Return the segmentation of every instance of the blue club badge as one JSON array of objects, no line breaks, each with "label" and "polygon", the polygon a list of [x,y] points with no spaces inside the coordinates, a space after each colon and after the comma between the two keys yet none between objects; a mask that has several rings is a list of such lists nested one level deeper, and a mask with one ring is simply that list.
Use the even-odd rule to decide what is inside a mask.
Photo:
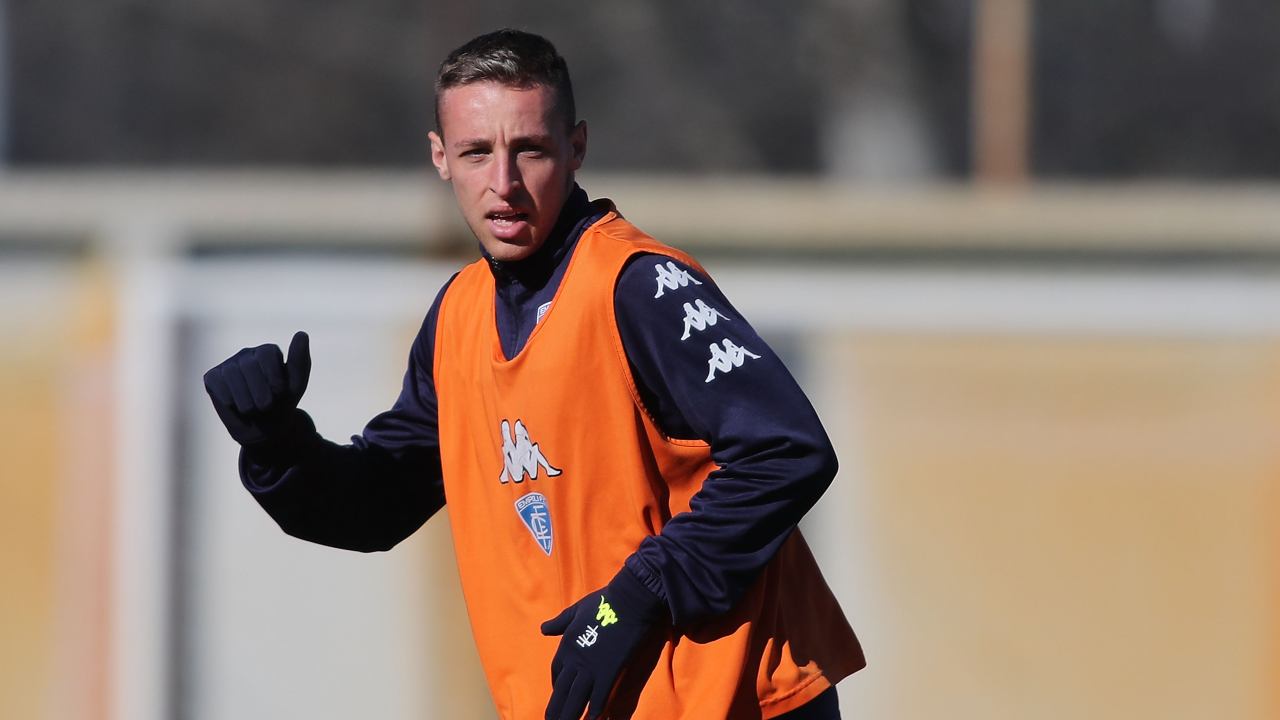
[{"label": "blue club badge", "polygon": [[549,511],[545,496],[537,492],[533,492],[520,497],[515,503],[515,507],[522,520],[546,555],[550,556],[552,552],[553,540],[553,534]]}]

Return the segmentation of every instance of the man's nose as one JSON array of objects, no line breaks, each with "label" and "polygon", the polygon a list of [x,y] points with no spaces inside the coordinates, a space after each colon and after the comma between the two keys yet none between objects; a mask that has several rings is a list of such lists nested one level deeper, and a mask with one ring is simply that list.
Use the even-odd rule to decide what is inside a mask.
[{"label": "man's nose", "polygon": [[497,157],[493,167],[492,190],[500,197],[510,197],[521,185],[522,180],[519,167],[515,157],[502,155]]}]

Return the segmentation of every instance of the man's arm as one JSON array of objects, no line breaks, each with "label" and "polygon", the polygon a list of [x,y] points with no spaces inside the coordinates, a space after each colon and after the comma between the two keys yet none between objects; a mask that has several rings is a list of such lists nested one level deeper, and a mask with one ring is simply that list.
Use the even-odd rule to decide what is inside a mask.
[{"label": "man's arm", "polygon": [[[622,340],[643,400],[665,433],[676,438],[706,440],[718,467],[691,500],[691,511],[674,516],[659,535],[646,538],[625,565],[645,586],[665,601],[674,623],[685,624],[729,611],[833,480],[838,465],[831,444],[812,406],[782,362],[710,280],[696,270],[664,257],[645,255],[634,259],[621,274],[615,293],[615,307]],[[662,281],[688,273],[686,283]]]},{"label": "man's arm", "polygon": [[[286,533],[312,542],[359,551],[387,550],[410,535],[445,504],[439,454],[437,403],[431,370],[436,319],[442,288],[412,346],[400,396],[391,409],[378,415],[346,446],[322,439],[307,413],[293,406],[282,408],[238,408],[232,396],[229,411],[225,395],[247,377],[242,387],[249,389],[254,382],[268,387],[259,396],[269,393],[273,374],[270,349],[255,354],[260,348],[245,350],[206,374],[206,384],[214,404],[234,438],[242,444],[239,466],[243,485]],[[244,433],[243,423],[262,425],[263,416],[273,414],[276,419],[265,424],[266,432]]]},{"label": "man's arm", "polygon": [[644,254],[624,268],[615,291],[615,310],[624,347],[644,403],[668,437],[706,440],[718,465],[691,500],[691,510],[674,516],[658,535],[646,538],[606,586],[586,596],[541,626],[544,635],[563,636],[551,664],[553,689],[546,711],[547,720],[577,719],[586,707],[589,719],[601,715],[615,681],[649,635],[669,621],[684,626],[730,611],[831,481],[837,468],[834,452],[813,408],[780,360],[705,276],[665,257]]}]

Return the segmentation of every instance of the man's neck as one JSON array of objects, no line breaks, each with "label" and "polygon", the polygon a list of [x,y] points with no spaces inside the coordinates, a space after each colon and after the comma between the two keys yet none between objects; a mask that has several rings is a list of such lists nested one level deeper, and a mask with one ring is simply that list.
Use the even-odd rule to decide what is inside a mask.
[{"label": "man's neck", "polygon": [[540,287],[548,281],[568,249],[568,240],[583,217],[593,211],[585,191],[575,184],[559,214],[557,222],[542,245],[528,257],[515,261],[498,261],[482,250],[495,277],[501,282],[517,282],[529,288]]}]

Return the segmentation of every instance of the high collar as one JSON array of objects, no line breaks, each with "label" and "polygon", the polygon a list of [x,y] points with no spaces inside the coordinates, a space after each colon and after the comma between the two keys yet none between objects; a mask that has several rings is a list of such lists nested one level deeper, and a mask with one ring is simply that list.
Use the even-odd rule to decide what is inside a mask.
[{"label": "high collar", "polygon": [[514,283],[533,289],[545,285],[571,248],[580,231],[579,225],[593,214],[593,207],[583,189],[575,184],[562,209],[555,225],[540,248],[528,257],[517,261],[501,261],[494,259],[482,246],[481,251],[488,262],[489,268],[500,285]]}]

